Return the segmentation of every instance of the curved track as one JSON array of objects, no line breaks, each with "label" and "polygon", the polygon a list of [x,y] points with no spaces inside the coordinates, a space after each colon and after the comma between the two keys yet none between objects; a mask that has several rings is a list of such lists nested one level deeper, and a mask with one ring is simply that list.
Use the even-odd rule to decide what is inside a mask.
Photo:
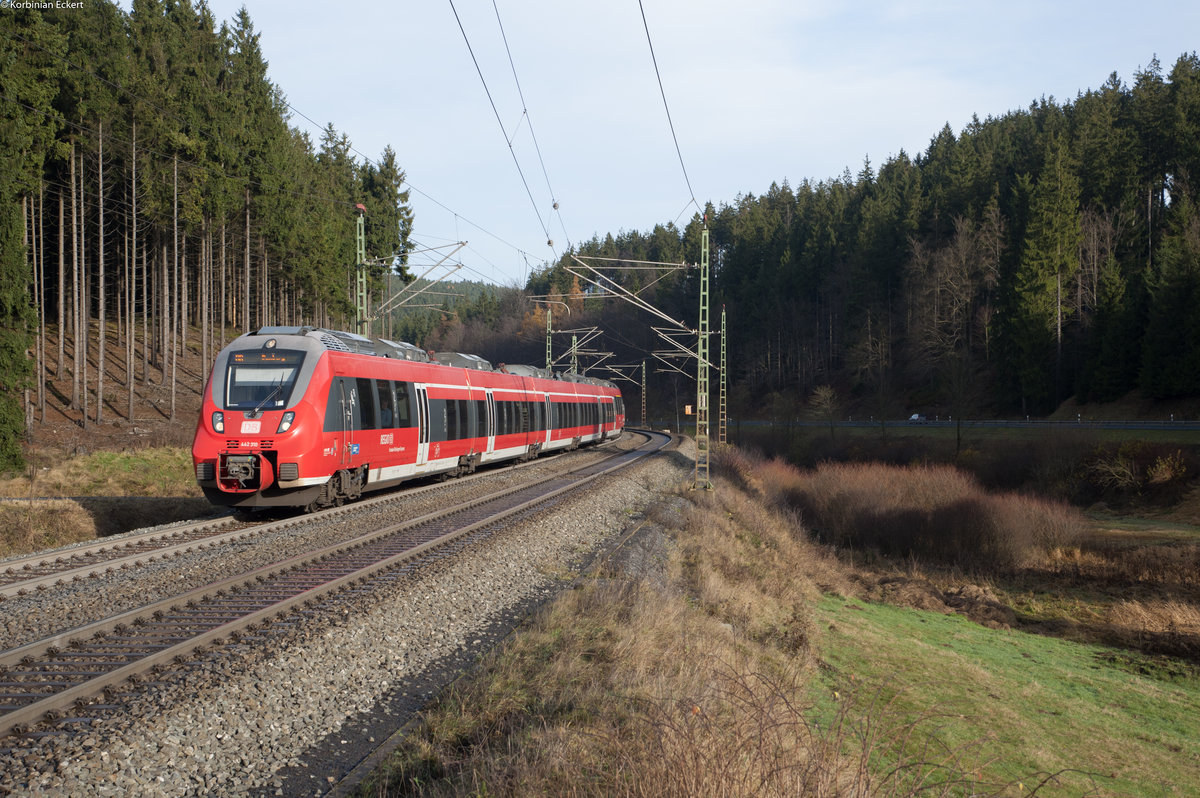
[{"label": "curved track", "polygon": [[648,442],[636,450],[615,453],[598,463],[477,498],[457,506],[385,528],[229,579],[0,654],[0,735],[27,728],[49,715],[77,705],[83,714],[90,710],[82,703],[104,690],[187,656],[201,648],[228,640],[301,607],[332,601],[347,587],[356,586],[355,592],[371,589],[372,580],[399,578],[415,557],[451,552],[495,531],[501,522],[544,505],[602,475],[627,466],[666,445],[670,438],[657,433],[644,433]]}]

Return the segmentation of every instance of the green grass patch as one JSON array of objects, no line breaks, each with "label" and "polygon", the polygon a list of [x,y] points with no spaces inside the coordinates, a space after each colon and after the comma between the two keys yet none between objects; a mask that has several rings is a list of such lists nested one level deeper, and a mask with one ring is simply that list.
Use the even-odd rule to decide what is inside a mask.
[{"label": "green grass patch", "polygon": [[983,740],[984,781],[1013,784],[1013,795],[1037,785],[1042,774],[1060,774],[1041,794],[1074,795],[1089,793],[1148,796],[1198,795],[1200,778],[1200,680],[1193,669],[1172,665],[1166,660],[1115,649],[1082,644],[1015,631],[993,631],[963,618],[827,596],[818,603],[817,616],[822,629],[823,690],[827,710],[834,694],[861,702],[886,702],[890,712],[940,718],[942,743],[955,748]]},{"label": "green grass patch", "polygon": [[119,452],[113,451],[99,451],[84,455],[43,461],[31,457],[31,465],[23,473],[11,475],[9,479],[0,481],[0,496],[16,497],[37,496],[104,496],[199,497],[201,493],[196,483],[189,449],[180,447],[162,447]]},{"label": "green grass patch", "polygon": [[1094,515],[1092,519],[1095,530],[1094,534],[1097,539],[1109,544],[1126,545],[1138,545],[1172,543],[1200,543],[1200,527],[1193,524],[1173,522],[1157,519],[1128,516],[1114,517]]}]

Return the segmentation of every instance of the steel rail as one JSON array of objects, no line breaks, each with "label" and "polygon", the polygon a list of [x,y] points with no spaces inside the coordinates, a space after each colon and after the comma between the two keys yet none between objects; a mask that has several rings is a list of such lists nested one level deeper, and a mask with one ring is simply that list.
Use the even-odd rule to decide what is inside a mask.
[{"label": "steel rail", "polygon": [[[29,725],[113,686],[296,609],[351,584],[355,584],[523,512],[644,457],[666,444],[662,441],[657,448],[614,453],[615,464],[602,468],[608,460],[480,497],[457,506],[400,523],[219,582],[0,654],[0,714],[0,737]],[[437,527],[448,518],[471,510],[474,514],[448,529]],[[423,539],[396,538],[432,526]],[[339,564],[336,558],[357,561]]]},{"label": "steel rail", "polygon": [[237,522],[231,517],[196,522],[114,540],[104,539],[89,544],[14,558],[0,563],[0,598],[18,595],[22,592],[35,589],[56,577],[65,580],[75,578],[75,574],[97,569],[110,570],[153,554],[220,534],[219,530]]},{"label": "steel rail", "polygon": [[[16,558],[0,563],[0,600],[104,574],[124,568],[166,559],[247,538],[269,534],[301,523],[347,515],[408,499],[421,493],[447,489],[455,485],[538,464],[567,452],[553,452],[537,460],[515,464],[501,470],[489,470],[457,478],[453,482],[404,487],[348,504],[273,522],[245,522],[232,517],[200,521],[114,540],[103,540],[74,548]],[[240,522],[243,526],[224,534],[220,530]]]}]

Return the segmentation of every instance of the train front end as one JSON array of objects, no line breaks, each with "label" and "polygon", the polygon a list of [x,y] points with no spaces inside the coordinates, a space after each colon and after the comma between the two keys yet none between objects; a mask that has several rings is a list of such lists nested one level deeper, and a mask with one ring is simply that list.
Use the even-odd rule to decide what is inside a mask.
[{"label": "train front end", "polygon": [[304,505],[318,494],[329,477],[319,467],[323,414],[318,405],[326,394],[312,387],[321,380],[323,346],[294,328],[266,328],[239,337],[219,353],[204,392],[202,408],[193,443],[193,460],[197,481],[208,499],[215,504],[243,508]]}]

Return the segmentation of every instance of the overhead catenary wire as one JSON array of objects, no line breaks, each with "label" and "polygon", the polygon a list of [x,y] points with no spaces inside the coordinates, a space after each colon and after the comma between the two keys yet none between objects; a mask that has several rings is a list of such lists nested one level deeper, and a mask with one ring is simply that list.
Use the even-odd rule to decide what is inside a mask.
[{"label": "overhead catenary wire", "polygon": [[551,185],[547,168],[534,130],[532,121],[516,69],[515,64],[499,12],[497,0],[492,1],[505,50],[509,61],[517,91],[522,107],[523,116],[528,123],[531,139],[540,164],[552,204],[552,208],[558,218],[560,227],[563,231],[568,248],[574,248],[562,217],[558,199]]},{"label": "overhead catenary wire", "polygon": [[692,204],[703,213],[703,209],[696,200],[688,175],[670,112],[660,71],[657,62],[642,0],[639,0],[639,7],[660,92],[666,113],[671,134]]},{"label": "overhead catenary wire", "polygon": [[536,216],[551,249],[557,260],[557,252],[553,246],[549,230],[543,219],[515,151],[509,140],[503,121],[466,32],[453,0],[448,0],[473,62],[511,155],[523,185],[530,200]]}]

